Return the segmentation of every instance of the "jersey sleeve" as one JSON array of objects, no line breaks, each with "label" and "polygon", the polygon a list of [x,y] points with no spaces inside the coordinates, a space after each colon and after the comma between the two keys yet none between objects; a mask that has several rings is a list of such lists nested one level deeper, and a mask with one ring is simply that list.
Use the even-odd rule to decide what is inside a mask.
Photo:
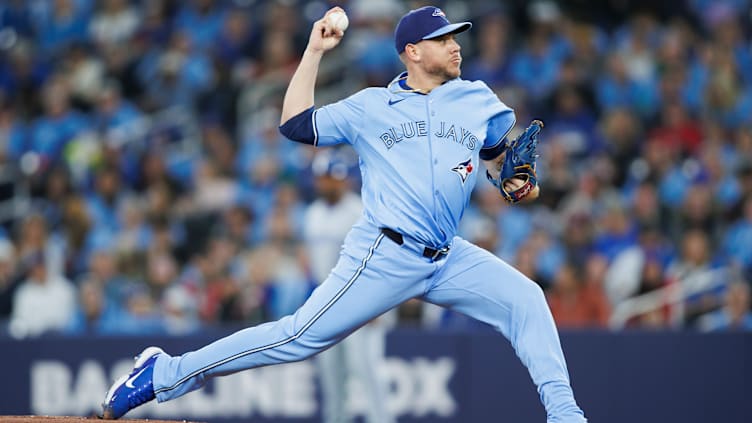
[{"label": "jersey sleeve", "polygon": [[314,146],[327,146],[345,143],[353,144],[357,138],[358,127],[360,129],[363,116],[362,91],[340,101],[322,107],[315,110],[313,114]]},{"label": "jersey sleeve", "polygon": [[486,135],[481,152],[481,158],[488,160],[495,158],[502,153],[504,140],[516,123],[516,117],[513,110],[505,104],[489,89],[488,90],[485,109],[490,113]]}]

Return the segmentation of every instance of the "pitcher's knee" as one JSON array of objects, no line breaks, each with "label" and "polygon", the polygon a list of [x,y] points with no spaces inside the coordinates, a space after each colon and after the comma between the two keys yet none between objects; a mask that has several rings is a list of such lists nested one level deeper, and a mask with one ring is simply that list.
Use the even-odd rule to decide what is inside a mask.
[{"label": "pitcher's knee", "polygon": [[291,361],[297,361],[304,360],[324,350],[335,342],[320,333],[316,333],[314,328],[306,328],[297,324],[299,320],[292,316],[286,316],[273,323],[277,326],[276,330],[282,334],[284,340],[278,345],[278,349],[295,358]]},{"label": "pitcher's knee", "polygon": [[544,292],[540,286],[534,282],[529,279],[525,281],[518,294],[522,297],[521,300],[526,304],[547,304]]}]

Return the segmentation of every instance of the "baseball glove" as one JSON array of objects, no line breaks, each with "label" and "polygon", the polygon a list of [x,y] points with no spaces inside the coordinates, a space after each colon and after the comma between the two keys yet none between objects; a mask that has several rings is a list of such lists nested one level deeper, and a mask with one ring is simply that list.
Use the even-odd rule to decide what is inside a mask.
[{"label": "baseball glove", "polygon": [[[534,190],[537,185],[536,160],[538,156],[536,152],[537,142],[537,136],[544,124],[539,120],[533,120],[527,129],[505,147],[505,154],[498,179],[494,178],[487,170],[486,176],[500,191],[502,197],[510,203],[517,203]],[[518,179],[511,184],[507,184],[513,177]],[[509,186],[516,186],[510,190]]]}]

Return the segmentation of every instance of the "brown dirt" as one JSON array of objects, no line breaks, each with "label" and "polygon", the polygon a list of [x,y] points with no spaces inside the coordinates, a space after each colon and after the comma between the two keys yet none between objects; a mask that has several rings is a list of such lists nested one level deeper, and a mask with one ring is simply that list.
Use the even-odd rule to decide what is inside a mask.
[{"label": "brown dirt", "polygon": [[[97,421],[105,422],[104,421],[96,417],[55,416],[0,416],[0,423],[75,423]],[[132,423],[178,423],[179,421],[156,420],[146,419],[120,419],[119,422]],[[182,423],[186,423],[186,421],[180,421]]]}]

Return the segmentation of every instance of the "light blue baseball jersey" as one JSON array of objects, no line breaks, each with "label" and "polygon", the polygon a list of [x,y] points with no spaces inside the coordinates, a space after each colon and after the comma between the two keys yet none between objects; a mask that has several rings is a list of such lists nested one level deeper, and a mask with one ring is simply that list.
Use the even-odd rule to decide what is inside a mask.
[{"label": "light blue baseball jersey", "polygon": [[447,245],[456,233],[459,222],[468,203],[479,172],[480,149],[490,149],[501,143],[516,121],[514,113],[481,81],[450,80],[427,94],[407,91],[403,83],[406,74],[401,74],[387,87],[364,89],[347,98],[313,111],[315,145],[324,146],[342,143],[350,143],[359,154],[363,182],[362,195],[366,217],[377,226],[385,226],[406,234],[429,246],[440,247]]}]

